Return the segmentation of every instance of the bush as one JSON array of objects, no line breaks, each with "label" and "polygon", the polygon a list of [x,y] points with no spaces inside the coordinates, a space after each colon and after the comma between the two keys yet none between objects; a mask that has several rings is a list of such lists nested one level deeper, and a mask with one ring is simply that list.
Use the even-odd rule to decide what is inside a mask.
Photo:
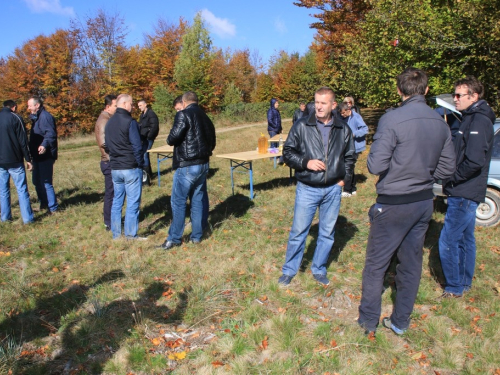
[{"label": "bush", "polygon": [[[220,121],[224,122],[229,121],[233,123],[262,122],[267,121],[267,112],[270,106],[270,102],[260,102],[258,103],[242,103],[230,104],[224,107],[220,113],[214,116],[214,120],[218,122]],[[279,108],[282,119],[292,117],[294,112],[298,107],[298,105],[294,103],[286,103],[280,102]]]}]

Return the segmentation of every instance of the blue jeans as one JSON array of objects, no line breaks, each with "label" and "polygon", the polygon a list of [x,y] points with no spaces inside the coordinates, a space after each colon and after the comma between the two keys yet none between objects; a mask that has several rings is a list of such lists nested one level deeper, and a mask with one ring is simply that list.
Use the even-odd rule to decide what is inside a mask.
[{"label": "blue jeans", "polygon": [[173,217],[171,225],[169,229],[167,240],[174,243],[181,243],[182,236],[184,231],[185,222],[186,202],[187,198],[190,198],[191,208],[191,221],[192,227],[191,240],[200,242],[203,234],[203,225],[204,213],[207,209],[206,204],[208,207],[208,200],[204,203],[206,197],[204,193],[206,190],[206,179],[209,167],[208,163],[205,164],[195,165],[179,168],[174,172],[171,200],[171,204]]},{"label": "blue jeans", "polygon": [[312,187],[299,182],[297,184],[293,222],[288,241],[285,263],[282,268],[283,275],[294,276],[298,271],[304,254],[306,239],[313,219],[318,207],[319,209],[319,230],[317,242],[311,268],[313,274],[327,275],[326,267],[329,255],[334,242],[334,237],[335,225],[338,215],[340,209],[342,188],[337,184],[327,187]]},{"label": "blue jeans", "polygon": [[149,167],[150,165],[150,156],[148,152],[146,151],[151,149],[154,142],[154,140],[144,140],[143,143],[144,162],[144,168]]},{"label": "blue jeans", "polygon": [[12,220],[11,209],[11,200],[9,179],[12,178],[17,191],[22,219],[25,224],[31,223],[33,220],[33,212],[31,208],[24,163],[19,163],[14,165],[4,166],[0,165],[0,201],[1,221],[7,221]]},{"label": "blue jeans", "polygon": [[49,209],[52,213],[58,210],[58,204],[53,185],[53,167],[55,160],[50,158],[42,161],[34,161],[33,164],[32,181],[35,187],[41,209]]},{"label": "blue jeans", "polygon": [[139,168],[124,170],[112,170],[111,172],[114,188],[114,194],[111,212],[111,229],[114,239],[121,237],[121,218],[125,195],[127,196],[127,205],[125,214],[124,231],[125,236],[132,238],[137,237],[139,221],[139,211],[142,189],[142,170]]},{"label": "blue jeans", "polygon": [[439,244],[439,252],[444,276],[446,282],[445,291],[460,295],[465,291],[469,290],[471,286],[474,273],[476,253],[475,236],[474,236],[476,212],[478,204],[474,201],[458,197],[448,197],[448,206],[443,227],[440,235]]}]

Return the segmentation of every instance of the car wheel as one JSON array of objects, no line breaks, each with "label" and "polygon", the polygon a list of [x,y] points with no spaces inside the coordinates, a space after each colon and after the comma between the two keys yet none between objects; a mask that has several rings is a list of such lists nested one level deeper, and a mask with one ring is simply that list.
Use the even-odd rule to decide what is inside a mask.
[{"label": "car wheel", "polygon": [[497,225],[500,221],[500,193],[492,188],[487,187],[485,202],[479,204],[476,211],[476,225],[489,227]]},{"label": "car wheel", "polygon": [[147,170],[143,170],[142,173],[142,181],[143,185],[150,185],[151,181],[149,174],[145,171]]}]

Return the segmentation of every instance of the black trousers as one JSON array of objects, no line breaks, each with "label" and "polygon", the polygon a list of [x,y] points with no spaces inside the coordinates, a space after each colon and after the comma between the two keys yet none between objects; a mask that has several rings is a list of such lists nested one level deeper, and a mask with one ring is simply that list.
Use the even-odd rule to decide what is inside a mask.
[{"label": "black trousers", "polygon": [[418,291],[422,269],[423,247],[425,236],[433,210],[433,200],[423,201],[399,205],[375,204],[369,210],[371,225],[366,254],[366,258],[362,281],[362,296],[359,311],[358,323],[367,330],[375,331],[380,319],[384,277],[393,255],[397,252],[398,264],[396,270],[395,284],[397,292],[392,314],[390,318],[392,323],[401,330],[409,327],[410,317]]},{"label": "black trousers", "polygon": [[111,228],[111,208],[113,200],[114,194],[114,188],[111,173],[110,161],[100,161],[100,167],[105,179],[105,186],[104,199],[103,212],[104,224],[110,228]]},{"label": "black trousers", "polygon": [[353,171],[352,176],[350,180],[346,180],[345,183],[343,190],[344,191],[350,193],[351,193],[357,190],[356,187],[355,167],[359,156],[359,153],[354,153],[353,157],[354,159]]}]

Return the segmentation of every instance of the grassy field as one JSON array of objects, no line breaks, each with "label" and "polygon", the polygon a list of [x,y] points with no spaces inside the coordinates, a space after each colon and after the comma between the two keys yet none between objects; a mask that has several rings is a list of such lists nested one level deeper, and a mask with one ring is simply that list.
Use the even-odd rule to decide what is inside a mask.
[{"label": "grassy field", "polygon": [[[168,253],[155,247],[165,240],[171,218],[170,197],[172,174],[170,161],[161,166],[162,186],[152,185],[143,189],[139,235],[149,237],[145,242],[113,241],[102,223],[103,177],[99,168],[99,153],[91,136],[62,142],[60,156],[55,166],[54,184],[60,204],[60,212],[52,216],[37,212],[34,225],[22,226],[16,196],[13,192],[15,223],[0,223],[0,373],[11,374],[403,374],[500,374],[500,265],[499,228],[476,228],[478,255],[474,286],[465,298],[439,301],[442,278],[437,245],[446,207],[437,203],[425,242],[423,275],[410,330],[400,338],[380,327],[375,339],[366,338],[356,322],[361,290],[361,276],[369,227],[367,213],[375,197],[375,178],[366,170],[366,152],[361,156],[356,169],[359,179],[357,196],[343,200],[328,269],[331,285],[325,288],[314,282],[309,268],[318,231],[316,219],[308,238],[302,270],[286,289],[277,286],[293,215],[295,187],[289,180],[287,167],[274,168],[270,160],[254,162],[255,200],[248,200],[248,175],[235,174],[235,196],[231,194],[229,161],[212,157],[208,184],[211,231],[199,245],[190,244],[186,235],[184,245]],[[264,125],[218,133],[216,154],[254,149]],[[389,316],[395,291],[390,278],[383,299],[383,316]],[[364,115],[373,126],[379,113],[364,111]],[[164,129],[155,145],[163,144],[166,133]]]}]

